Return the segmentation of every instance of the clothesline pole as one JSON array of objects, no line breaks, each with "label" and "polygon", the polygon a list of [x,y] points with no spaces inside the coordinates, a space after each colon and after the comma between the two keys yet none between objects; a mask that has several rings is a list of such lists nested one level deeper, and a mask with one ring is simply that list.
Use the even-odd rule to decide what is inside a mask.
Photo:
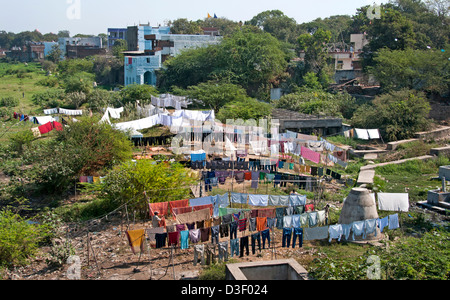
[{"label": "clothesline pole", "polygon": [[171,248],[171,257],[172,263],[173,275],[173,279],[176,280],[175,275],[174,261],[173,252],[174,246],[172,243]]}]

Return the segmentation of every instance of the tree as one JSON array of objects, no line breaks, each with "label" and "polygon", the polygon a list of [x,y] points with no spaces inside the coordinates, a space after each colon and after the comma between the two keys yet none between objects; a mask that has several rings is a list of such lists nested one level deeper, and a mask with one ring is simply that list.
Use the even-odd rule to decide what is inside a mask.
[{"label": "tree", "polygon": [[326,46],[329,42],[331,38],[331,32],[323,30],[324,29],[320,28],[312,34],[302,34],[298,39],[299,50],[304,51],[304,68],[302,74],[300,74],[304,79],[307,74],[312,72],[316,75],[323,87],[327,87],[331,79],[331,72],[328,66],[327,60],[328,54]]},{"label": "tree", "polygon": [[59,44],[56,44],[52,46],[52,50],[48,53],[47,57],[47,61],[48,60],[56,64],[59,63],[60,60],[61,62],[61,58],[63,54],[61,48],[60,50]]},{"label": "tree", "polygon": [[215,117],[225,124],[227,120],[235,120],[239,119],[246,120],[259,120],[262,118],[267,118],[271,113],[273,108],[270,104],[263,102],[257,100],[249,97],[247,97],[242,100],[238,101],[233,101],[226,104],[220,109]]},{"label": "tree", "polygon": [[125,50],[126,52],[128,48],[127,41],[125,40],[120,39],[116,40],[112,48],[112,54],[117,58],[122,60],[124,59],[124,55],[123,53]]},{"label": "tree", "polygon": [[443,97],[449,97],[450,85],[450,62],[445,52],[434,50],[415,50],[411,49],[401,50],[391,50],[386,48],[378,51],[374,59],[375,64],[369,70],[379,81],[385,91],[398,90],[406,88],[431,93],[438,94]]},{"label": "tree", "polygon": [[281,43],[274,37],[268,33],[264,32],[255,32],[250,28],[245,28],[236,32],[228,38],[225,38],[221,44],[218,53],[218,68],[230,74],[232,82],[239,84],[245,88],[250,96],[256,96],[263,90],[267,99],[268,97],[268,89],[279,80],[286,70],[288,57],[285,51],[283,51]]},{"label": "tree", "polygon": [[180,163],[158,162],[150,160],[139,160],[135,163],[129,162],[124,162],[116,167],[105,177],[102,191],[103,197],[118,207],[127,202],[128,208],[137,212],[141,217],[148,216],[148,203],[152,203],[163,202],[189,198],[191,192],[190,185],[197,183],[197,179],[188,172]]},{"label": "tree", "polygon": [[185,18],[180,18],[169,22],[170,30],[172,34],[203,34],[203,31],[200,25],[196,22],[190,21]]},{"label": "tree", "polygon": [[151,97],[154,96],[158,96],[158,91],[155,87],[147,85],[132,84],[127,86],[119,92],[121,93],[123,104],[124,105],[128,103],[133,103],[133,104],[138,100],[139,100],[141,104],[147,104],[151,103]]},{"label": "tree", "polygon": [[304,51],[305,55],[305,68],[306,72],[311,72],[317,73],[323,68],[326,63],[326,59],[328,55],[326,49],[326,44],[330,41],[331,37],[331,33],[320,28],[313,34],[303,34],[298,38],[298,42],[300,50]]},{"label": "tree", "polygon": [[335,94],[329,93],[323,90],[316,90],[303,87],[298,92],[282,96],[279,100],[273,101],[274,106],[278,108],[282,108],[295,111],[306,114],[323,115],[327,116],[342,117],[350,119],[353,115],[356,105],[355,99],[346,93],[341,93]]},{"label": "tree", "polygon": [[260,28],[264,31],[269,33],[281,41],[290,43],[294,45],[299,34],[299,29],[295,20],[295,19],[289,17],[279,10],[269,10],[260,13],[246,23]]},{"label": "tree", "polygon": [[63,78],[63,85],[66,93],[82,92],[86,95],[89,95],[93,88],[93,84],[95,80],[95,75],[91,73],[85,72],[79,72],[72,74]]},{"label": "tree", "polygon": [[247,96],[246,91],[240,86],[229,83],[219,82],[213,81],[209,81],[204,83],[201,83],[195,86],[191,86],[185,91],[189,98],[201,101],[203,105],[218,112],[221,107],[228,103],[233,102],[239,102],[245,100]]},{"label": "tree", "polygon": [[366,104],[359,107],[354,114],[351,123],[354,127],[359,128],[379,129],[384,139],[391,141],[406,139],[413,137],[416,132],[422,131],[428,129],[429,125],[428,116],[430,109],[430,105],[423,93],[411,90],[403,89],[405,90],[395,91],[379,96],[373,100],[372,105]]},{"label": "tree", "polygon": [[132,146],[130,141],[126,134],[111,127],[111,125],[104,123],[99,124],[98,119],[80,117],[77,122],[70,122],[68,127],[64,127],[64,131],[55,131],[56,137],[44,143],[34,143],[33,148],[29,147],[24,155],[26,163],[30,163],[29,177],[37,186],[39,190],[44,190],[49,193],[63,192],[77,181],[80,176],[92,176],[106,173],[115,165],[132,158]]},{"label": "tree", "polygon": [[242,30],[236,32],[230,36],[225,37],[221,43],[203,48],[193,49],[184,51],[179,55],[166,61],[164,70],[160,72],[159,88],[170,89],[173,85],[184,88],[210,80],[224,80],[242,86],[251,97],[260,94],[261,98],[269,98],[267,89],[276,84],[285,73],[289,57],[278,40],[268,33],[257,31],[252,27],[243,27]]}]

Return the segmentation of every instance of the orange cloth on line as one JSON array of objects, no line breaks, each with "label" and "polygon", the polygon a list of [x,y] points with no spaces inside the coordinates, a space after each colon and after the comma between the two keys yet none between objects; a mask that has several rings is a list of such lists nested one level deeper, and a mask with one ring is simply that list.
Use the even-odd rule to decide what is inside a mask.
[{"label": "orange cloth on line", "polygon": [[138,252],[143,251],[144,246],[144,242],[145,230],[143,229],[139,229],[141,230],[137,230],[127,231],[127,237],[133,254],[135,254]]},{"label": "orange cloth on line", "polygon": [[158,211],[160,216],[167,216],[168,212],[168,202],[160,202],[158,203],[149,203],[150,215],[150,217],[153,217],[155,211]]},{"label": "orange cloth on line", "polygon": [[166,221],[164,215],[161,219],[161,221],[159,221],[159,227],[164,227],[165,229],[166,225]]},{"label": "orange cloth on line", "polygon": [[262,231],[266,229],[267,227],[267,217],[257,217],[256,220],[256,227],[257,231]]},{"label": "orange cloth on line", "polygon": [[172,201],[168,202],[169,210],[171,215],[172,214],[173,216],[173,208],[188,207],[189,207],[189,199],[184,199],[186,200],[180,200]]},{"label": "orange cloth on line", "polygon": [[212,225],[212,219],[206,219],[208,220],[204,220],[204,227],[211,227]]}]

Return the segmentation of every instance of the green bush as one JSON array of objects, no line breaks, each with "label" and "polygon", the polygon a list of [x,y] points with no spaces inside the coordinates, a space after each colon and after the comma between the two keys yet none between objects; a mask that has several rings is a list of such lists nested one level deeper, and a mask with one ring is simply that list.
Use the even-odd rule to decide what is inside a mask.
[{"label": "green bush", "polygon": [[0,211],[0,266],[9,267],[17,265],[23,265],[27,264],[28,260],[34,256],[37,252],[39,243],[42,239],[40,230],[38,226],[30,224],[24,219],[8,210]]},{"label": "green bush", "polygon": [[0,100],[0,107],[15,107],[19,105],[19,100],[17,98],[11,97],[5,97],[1,99]]},{"label": "green bush", "polygon": [[32,100],[34,104],[39,106],[43,108],[52,108],[61,106],[64,103],[65,93],[63,90],[59,89],[48,89],[44,91],[36,93],[32,96]]},{"label": "green bush", "polygon": [[159,162],[148,160],[140,160],[135,163],[130,162],[126,162],[115,168],[108,174],[104,180],[103,189],[103,197],[107,199],[117,207],[123,204],[127,203],[129,208],[135,210],[142,216],[146,215],[148,208],[148,202],[153,203],[184,199],[188,198],[190,194],[190,185],[196,183],[196,178],[191,177],[188,170],[178,163],[173,163]]},{"label": "green bush", "polygon": [[351,121],[352,125],[356,128],[379,129],[384,139],[388,141],[393,141],[411,138],[417,132],[428,129],[430,123],[428,116],[430,109],[430,104],[423,93],[412,90],[403,90],[381,95],[374,99],[372,105],[366,104],[359,107],[355,112]]}]

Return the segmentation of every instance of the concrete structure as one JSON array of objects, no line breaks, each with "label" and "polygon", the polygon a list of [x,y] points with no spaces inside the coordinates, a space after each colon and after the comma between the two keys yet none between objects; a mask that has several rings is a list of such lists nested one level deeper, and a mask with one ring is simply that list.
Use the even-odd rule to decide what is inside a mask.
[{"label": "concrete structure", "polygon": [[439,177],[442,181],[442,178],[446,178],[447,181],[450,181],[450,165],[446,166],[440,166],[439,169]]},{"label": "concrete structure", "polygon": [[126,39],[128,47],[128,51],[138,51],[153,50],[151,41],[145,39],[145,35],[158,34],[170,34],[170,27],[165,26],[163,27],[153,27],[149,25],[140,25],[138,26],[129,26],[127,29]]},{"label": "concrete structure", "polygon": [[[338,223],[341,224],[351,224],[354,222],[369,220],[378,219],[378,215],[377,210],[375,199],[371,196],[368,190],[364,188],[353,188],[345,200],[341,212]],[[383,237],[378,227],[377,228],[377,234],[371,233],[372,234],[367,234],[364,240],[377,240]],[[355,239],[356,241],[361,240],[361,236],[356,236]],[[349,240],[352,241],[353,239],[351,238],[352,234],[350,234]]]},{"label": "concrete structure", "polygon": [[[92,53],[96,50],[103,48],[102,38],[97,36],[95,37],[83,37],[71,38],[65,37],[59,38],[58,43],[62,52],[62,56],[63,60],[68,54],[68,51],[70,51],[70,55],[73,59],[73,57],[78,57],[77,48],[80,53],[86,53],[87,50]],[[90,55],[95,55],[94,53]]]},{"label": "concrete structure", "polygon": [[[441,156],[439,155],[443,156],[450,157],[450,146],[443,146],[445,147],[434,148],[430,149],[430,155]],[[446,177],[449,178],[450,180],[450,177]]]},{"label": "concrete structure", "polygon": [[107,47],[111,50],[111,49],[114,45],[114,43],[118,40],[126,40],[127,30],[127,28],[108,28],[108,43]]},{"label": "concrete structure", "polygon": [[169,34],[170,28],[165,27],[135,26],[133,27],[128,27],[127,36],[128,51],[125,52],[124,81],[125,86],[132,84],[141,84],[156,85],[156,71],[162,68],[163,63],[168,57],[178,55],[185,49],[208,46],[207,45],[219,43],[222,38],[214,35],[187,35]]},{"label": "concrete structure", "polygon": [[295,259],[284,259],[282,260],[262,261],[231,264],[226,264],[226,280],[308,280],[308,274],[305,268],[300,265]]},{"label": "concrete structure", "polygon": [[10,52],[6,52],[6,56],[11,59],[16,61],[25,62],[40,61],[44,60],[45,54],[44,56],[45,44],[38,42],[29,42],[24,45],[20,47],[15,46],[11,48]]},{"label": "concrete structure", "polygon": [[53,47],[53,46],[58,45],[58,42],[43,42],[45,48],[44,49],[44,57],[47,57],[50,52],[52,51]]},{"label": "concrete structure", "polygon": [[[350,45],[344,46],[330,46],[328,50],[328,54],[330,59],[334,61],[334,68],[335,72],[334,79],[337,84],[345,82],[363,76],[361,60],[361,56],[363,48],[368,42],[365,34],[350,34]],[[300,58],[304,60],[304,53],[301,53]]]},{"label": "concrete structure", "polygon": [[99,55],[105,55],[106,53],[106,49],[104,48],[99,48],[95,46],[74,45],[67,45],[66,48],[66,57],[70,59],[78,58],[82,59],[90,56]]},{"label": "concrete structure", "polygon": [[280,132],[284,132],[285,130],[289,130],[295,132],[306,134],[311,134],[315,133],[324,136],[330,135],[337,134],[342,132],[342,120],[341,118],[313,115],[304,114],[284,109],[274,109],[272,112],[272,119],[279,120],[279,128]]}]

